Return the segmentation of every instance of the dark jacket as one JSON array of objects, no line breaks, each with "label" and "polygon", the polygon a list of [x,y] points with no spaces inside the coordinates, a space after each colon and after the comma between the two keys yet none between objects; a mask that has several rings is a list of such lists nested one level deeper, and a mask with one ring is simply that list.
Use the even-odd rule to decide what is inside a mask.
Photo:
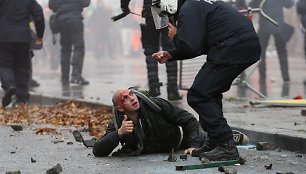
[{"label": "dark jacket", "polygon": [[29,24],[30,22],[30,18],[32,17],[35,24],[36,32],[38,37],[42,38],[44,34],[44,28],[45,28],[43,11],[40,5],[34,0],[0,0],[0,42],[30,42],[32,38],[31,37],[31,32]]},{"label": "dark jacket", "polygon": [[[284,8],[289,8],[293,6],[294,4],[295,3],[291,0],[266,0],[262,8],[263,12],[274,20],[279,24],[279,27],[278,27],[265,18],[261,15],[260,14],[259,21],[259,28],[262,32],[269,33],[281,33],[285,26],[284,18],[284,14],[283,12]],[[252,0],[249,4],[250,7],[255,8],[259,7],[262,0]]]},{"label": "dark jacket", "polygon": [[186,59],[194,58],[203,54],[207,54],[207,61],[212,63],[221,64],[238,64],[253,63],[260,59],[260,46],[258,37],[251,21],[223,1],[219,1],[187,0],[183,5],[179,13],[178,19],[177,32],[173,40],[177,49],[169,51],[172,56],[171,60]]},{"label": "dark jacket", "polygon": [[304,28],[306,29],[306,0],[299,0],[296,7],[297,8],[297,12],[300,16],[301,22]]},{"label": "dark jacket", "polygon": [[49,8],[54,12],[58,14],[58,20],[61,21],[69,20],[78,19],[82,20],[83,18],[82,11],[83,13],[83,8],[88,7],[90,3],[90,0],[49,0]]},{"label": "dark jacket", "polygon": [[[117,113],[117,120],[115,124],[113,119],[113,121],[109,123],[106,133],[94,144],[93,152],[95,156],[107,156],[117,147],[120,141],[122,147],[120,152],[129,155],[137,155],[141,153],[157,153],[170,152],[172,148],[177,148],[181,135],[178,126],[181,126],[183,130],[185,147],[199,147],[200,143],[199,134],[199,124],[195,117],[188,112],[173,105],[167,101],[161,98],[149,98],[162,109],[158,112],[154,111],[149,105],[138,97],[140,104],[140,109],[139,111],[140,119],[139,123],[134,126],[134,132],[121,138],[118,135],[115,125],[117,123],[118,128],[120,129],[123,118],[123,113]],[[138,151],[141,144],[141,151]]]}]

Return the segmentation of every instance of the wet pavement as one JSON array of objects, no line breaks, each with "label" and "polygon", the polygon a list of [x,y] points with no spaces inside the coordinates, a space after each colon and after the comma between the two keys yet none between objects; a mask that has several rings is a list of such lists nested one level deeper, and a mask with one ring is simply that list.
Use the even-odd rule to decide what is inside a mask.
[{"label": "wet pavement", "polygon": [[[33,129],[40,125],[27,125],[22,132],[16,132],[7,126],[0,126],[0,154],[0,173],[10,171],[19,170],[23,173],[42,173],[59,163],[63,166],[63,173],[131,173],[135,174],[154,173],[177,173],[174,166],[179,165],[199,164],[199,159],[189,157],[187,161],[179,160],[173,163],[165,161],[169,154],[146,155],[130,158],[95,158],[92,154],[92,149],[86,148],[81,144],[74,141],[71,131],[76,128],[64,127],[59,127],[61,134],[57,135],[35,135]],[[300,115],[302,107],[253,107],[248,102],[261,98],[249,89],[241,90],[234,84],[229,92],[224,94],[224,114],[231,127],[244,131],[249,136],[251,146],[245,146],[239,147],[240,155],[248,159],[246,165],[233,167],[240,173],[248,174],[257,173],[281,173],[292,172],[296,174],[301,174],[305,172],[306,158],[300,152],[305,153],[306,145],[306,118]],[[110,59],[96,59],[88,55],[85,60],[84,67],[84,77],[90,81],[90,85],[84,86],[72,85],[63,87],[60,82],[60,69],[53,70],[38,60],[34,64],[34,78],[40,83],[40,87],[34,88],[31,93],[36,98],[51,98],[78,99],[88,102],[111,106],[111,96],[115,90],[123,87],[138,86],[147,89],[145,61],[143,57],[125,57]],[[290,59],[291,81],[283,86],[277,60],[271,52],[272,57],[268,62],[267,99],[292,98],[298,95],[305,96],[305,90],[302,83],[306,69],[304,58],[300,57],[294,57]],[[279,150],[265,151],[254,150],[254,144],[259,141],[266,141],[275,143]],[[161,97],[167,98],[166,89],[166,79],[165,66],[160,64],[160,79],[163,83]],[[179,90],[183,97],[182,101],[172,102],[177,106],[187,109],[197,117],[195,113],[188,105],[186,101],[186,90]],[[255,71],[248,81],[255,89],[259,90],[257,70]],[[219,173],[216,167],[211,169],[202,169],[183,172],[186,173]],[[274,164],[271,170],[267,170],[264,165]],[[86,132],[81,132],[86,138],[90,138]],[[36,159],[36,163],[31,162],[31,158]],[[55,140],[63,140],[59,143],[54,143]],[[73,141],[72,145],[66,144]]]},{"label": "wet pavement", "polygon": [[[111,59],[106,58],[96,59],[88,55],[85,60],[84,67],[84,77],[90,81],[90,84],[86,86],[73,85],[67,86],[62,86],[60,82],[60,74],[59,67],[56,71],[44,68],[39,63],[34,63],[34,78],[38,80],[41,86],[33,89],[33,94],[38,95],[54,97],[79,98],[86,101],[98,103],[111,106],[111,99],[112,95],[115,90],[123,87],[138,86],[147,90],[146,66],[144,57],[119,57]],[[261,100],[260,96],[253,92],[248,88],[241,85],[232,85],[232,87],[228,92],[224,93],[224,114],[231,126],[237,128],[259,132],[297,137],[306,139],[306,117],[301,116],[301,111],[302,107],[256,107],[249,105],[250,101]],[[266,99],[291,99],[297,96],[306,97],[304,82],[306,67],[304,58],[301,56],[290,57],[289,62],[291,81],[284,83],[282,80],[278,60],[275,52],[268,52],[269,59],[267,59],[267,72]],[[258,83],[258,74],[256,66],[249,68],[246,72],[247,75],[254,69],[256,70],[250,74],[247,80],[251,87],[260,92],[260,87]],[[166,87],[166,74],[165,65],[159,65],[159,69],[160,81],[163,82],[161,97],[167,98]],[[179,90],[183,96],[183,100],[173,103],[191,112],[198,118],[197,114],[188,105],[186,101],[186,90]],[[205,59],[199,57],[200,63],[194,64],[195,74]]]}]

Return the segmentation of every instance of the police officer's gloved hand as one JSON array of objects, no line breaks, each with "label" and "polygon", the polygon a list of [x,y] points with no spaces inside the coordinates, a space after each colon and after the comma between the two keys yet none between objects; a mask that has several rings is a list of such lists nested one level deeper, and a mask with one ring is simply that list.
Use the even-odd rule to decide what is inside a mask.
[{"label": "police officer's gloved hand", "polygon": [[121,8],[124,13],[130,13],[130,10],[128,6],[129,6],[129,4],[130,0],[120,0],[121,4]]}]

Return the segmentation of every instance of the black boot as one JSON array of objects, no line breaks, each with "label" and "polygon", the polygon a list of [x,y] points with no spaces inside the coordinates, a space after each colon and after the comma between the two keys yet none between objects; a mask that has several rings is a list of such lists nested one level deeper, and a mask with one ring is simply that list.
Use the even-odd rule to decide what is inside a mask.
[{"label": "black boot", "polygon": [[194,157],[198,157],[205,152],[207,152],[212,150],[217,146],[208,140],[206,144],[199,148],[194,149],[192,152],[192,156]]},{"label": "black boot", "polygon": [[177,88],[169,88],[167,89],[168,93],[168,100],[173,100],[173,101],[177,100],[181,100],[182,98],[182,97],[179,93]]},{"label": "black boot", "polygon": [[14,94],[15,94],[16,90],[15,86],[11,86],[11,87],[8,88],[10,89],[7,89],[2,99],[2,107],[5,107],[11,103],[11,99]]},{"label": "black boot", "polygon": [[89,83],[90,82],[86,80],[81,76],[77,77],[72,77],[71,79],[71,83],[82,85],[88,85]]},{"label": "black boot", "polygon": [[157,83],[155,82],[153,83],[149,81],[149,95],[153,97],[157,97],[157,96],[161,95],[160,90],[160,86],[162,86],[162,83]]},{"label": "black boot", "polygon": [[158,87],[151,87],[149,90],[149,95],[153,97],[159,96],[161,93],[160,92],[160,88]]},{"label": "black boot", "polygon": [[235,160],[239,158],[239,153],[237,148],[234,144],[234,140],[232,139],[228,141],[223,143],[218,143],[216,147],[213,150],[206,152],[200,154],[200,157],[202,157],[206,158],[211,161],[222,161]]}]

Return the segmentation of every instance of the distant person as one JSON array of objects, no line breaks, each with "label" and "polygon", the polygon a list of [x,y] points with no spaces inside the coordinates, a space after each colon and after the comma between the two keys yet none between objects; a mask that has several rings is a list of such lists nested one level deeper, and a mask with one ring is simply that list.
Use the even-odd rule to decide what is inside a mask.
[{"label": "distant person", "polygon": [[[261,54],[261,60],[259,64],[259,78],[260,84],[265,85],[266,83],[266,48],[267,50],[269,40],[271,35],[274,37],[274,41],[276,49],[278,56],[282,78],[284,82],[289,82],[290,80],[288,64],[288,55],[286,45],[293,33],[293,27],[285,23],[284,18],[284,11],[283,13],[284,8],[291,8],[294,4],[292,0],[266,0],[262,8],[265,13],[279,24],[279,26],[277,26],[272,23],[260,14],[259,21],[259,25],[258,34],[260,41],[262,51]],[[259,7],[262,1],[263,0],[252,0],[249,4],[250,7],[255,8]]]},{"label": "distant person", "polygon": [[30,49],[31,64],[29,76],[29,88],[32,88],[40,86],[40,85],[37,80],[36,81],[33,77],[33,62],[32,60],[34,56],[34,50],[41,50],[42,48],[42,43],[40,44],[36,44],[37,36],[36,34],[32,29],[31,33],[32,39]]},{"label": "distant person", "polygon": [[[297,12],[300,17],[301,22],[303,29],[302,29],[304,36],[304,50],[305,60],[306,58],[306,36],[305,32],[306,26],[306,0],[299,0],[297,3],[296,8]],[[304,80],[304,85],[306,85],[306,80]]]},{"label": "distant person", "polygon": [[61,81],[63,85],[69,85],[70,67],[70,63],[72,66],[72,71],[71,78],[70,82],[81,85],[88,85],[90,82],[83,78],[82,74],[84,57],[85,52],[84,33],[83,15],[82,14],[84,8],[89,6],[91,0],[49,0],[49,7],[53,12],[57,13],[57,18],[61,39],[60,37],[61,51]]},{"label": "distant person", "polygon": [[97,6],[92,13],[92,14],[88,21],[88,26],[90,31],[89,34],[91,35],[92,41],[92,48],[91,48],[94,54],[95,58],[100,59],[98,58],[104,57],[111,58],[115,57],[112,55],[116,52],[113,49],[114,46],[112,45],[113,41],[111,41],[112,37],[111,36],[114,31],[112,26],[111,19],[109,18],[111,10],[105,6],[103,2],[104,1],[98,1]]},{"label": "distant person", "polygon": [[27,103],[29,99],[29,76],[31,64],[30,49],[31,38],[30,19],[32,16],[35,26],[37,35],[36,44],[40,45],[43,41],[44,30],[45,26],[44,21],[44,15],[41,7],[36,0],[1,0],[0,4],[0,71],[1,83],[5,93],[2,99],[2,106],[4,107],[10,104],[13,95],[16,95],[17,101],[16,99],[15,104]]}]

